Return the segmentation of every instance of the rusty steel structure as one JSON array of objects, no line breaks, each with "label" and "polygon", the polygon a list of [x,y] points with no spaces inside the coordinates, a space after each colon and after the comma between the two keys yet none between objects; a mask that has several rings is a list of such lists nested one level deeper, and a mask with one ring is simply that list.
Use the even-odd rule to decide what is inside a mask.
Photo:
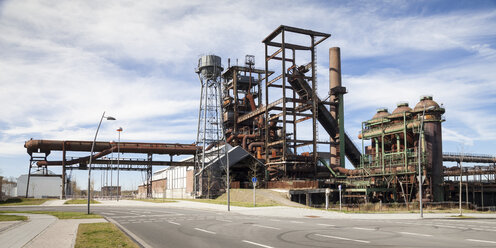
[{"label": "rusty steel structure", "polygon": [[[268,35],[262,42],[264,46],[263,68],[255,67],[255,56],[246,55],[244,65],[231,65],[229,61],[225,71],[222,66],[220,57],[213,55],[201,56],[197,70],[202,85],[196,143],[191,145],[180,144],[120,142],[120,152],[147,154],[147,160],[120,159],[120,170],[143,170],[147,172],[147,185],[151,185],[152,166],[194,166],[195,196],[203,197],[202,192],[211,187],[205,184],[207,178],[204,171],[214,175],[214,179],[226,181],[233,187],[251,187],[251,177],[258,177],[257,187],[289,189],[293,200],[302,201],[310,205],[323,200],[326,189],[330,189],[332,201],[338,201],[338,191],[342,191],[346,203],[380,202],[411,202],[421,200],[425,202],[439,202],[456,199],[460,182],[464,177],[466,202],[496,205],[496,156],[443,153],[442,136],[445,109],[430,96],[422,96],[417,104],[412,108],[405,102],[399,103],[396,109],[390,113],[386,108],[379,109],[371,119],[363,122],[357,140],[361,141],[361,146],[354,143],[352,137],[345,132],[344,117],[344,95],[348,93],[341,80],[341,60],[340,47],[329,48],[329,72],[328,93],[322,97],[318,95],[317,68],[317,47],[330,38],[330,34],[299,28],[281,25]],[[62,166],[64,178],[66,169],[87,169],[89,156],[66,158],[66,151],[90,152],[91,141],[72,141],[30,140],[24,144],[31,157],[29,173],[34,165],[45,169],[49,166]],[[104,156],[116,150],[116,144],[108,142],[97,142],[95,146],[96,153],[92,158],[95,169],[107,169],[110,161]],[[227,153],[232,150],[249,158],[236,159],[227,178]],[[172,155],[196,155],[187,162],[173,162]],[[58,161],[46,161],[51,151],[62,151],[62,159]],[[152,154],[171,154],[171,161],[153,161]],[[482,163],[490,166],[468,166],[462,167],[462,163]],[[460,168],[443,166],[443,162],[456,162]],[[218,183],[218,192],[222,194],[223,183]],[[146,191],[151,195],[151,186]],[[319,129],[326,131],[319,135]]]},{"label": "rusty steel structure", "polygon": [[[445,109],[434,101],[431,96],[424,96],[412,110],[407,103],[401,103],[391,114],[385,109],[380,109],[372,119],[364,122],[359,137],[362,141],[361,150],[352,140],[344,129],[344,96],[347,92],[341,81],[340,49],[336,47],[329,48],[329,95],[322,98],[317,95],[316,47],[332,35],[330,34],[281,25],[262,41],[265,48],[264,69],[255,68],[254,57],[247,55],[244,66],[228,66],[223,73],[223,119],[227,137],[226,142],[233,146],[241,146],[265,165],[256,173],[262,178],[261,187],[308,188],[331,188],[335,193],[338,185],[343,185],[344,195],[350,202],[363,201],[413,201],[419,199],[419,165],[424,176],[422,193],[424,201],[444,201],[447,188],[443,178],[448,173],[442,161],[456,161],[456,157],[443,155],[441,126]],[[233,172],[233,181],[249,181],[246,171],[239,169]],[[326,132],[329,138],[325,142],[319,138],[319,124]],[[472,158],[472,160],[491,162],[488,158]],[[302,138],[302,133],[311,133],[311,137]],[[353,169],[345,168],[346,158]],[[322,147],[329,147],[328,152]]]},{"label": "rusty steel structure", "polygon": [[[341,85],[340,48],[329,49],[330,69],[329,95],[322,101],[317,94],[317,82],[316,47],[331,36],[330,34],[286,26],[280,26],[263,40],[265,47],[265,69],[254,68],[254,58],[248,55],[244,66],[229,66],[223,74],[224,84],[223,107],[224,121],[228,143],[234,146],[240,145],[265,165],[259,172],[266,186],[275,185],[284,185],[283,181],[313,181],[305,184],[314,187],[322,187],[325,181],[330,179],[330,175],[337,175],[335,171],[346,171],[345,166],[345,157],[357,168],[360,164],[361,153],[344,130],[344,95],[347,89]],[[318,133],[319,123],[329,136],[329,140],[319,140]],[[306,138],[301,130],[310,127],[312,136]],[[319,151],[319,146],[328,146],[329,152]]]},{"label": "rusty steel structure", "polygon": [[[66,182],[66,170],[87,170],[90,156],[74,157],[66,157],[67,152],[91,152],[92,141],[41,140],[27,140],[24,145],[30,157],[28,176],[28,186],[33,167],[37,167],[47,173],[48,167],[55,166],[60,166],[62,169],[62,197],[65,198]],[[142,171],[146,172],[146,179],[147,195],[151,196],[151,183],[153,166],[194,166],[193,162],[183,162],[173,161],[172,157],[178,155],[194,155],[200,147],[195,145],[187,144],[151,143],[125,142],[119,142],[119,152],[126,154],[144,154],[148,157],[144,159],[119,158],[119,170],[126,171]],[[104,156],[117,151],[117,143],[113,142],[107,142],[97,141],[94,148],[95,153],[92,158],[92,170],[107,170],[116,169],[115,161]],[[54,151],[62,151],[62,158],[59,160],[49,160],[46,158]],[[153,154],[170,155],[170,161],[157,161],[153,160]]]},{"label": "rusty steel structure", "polygon": [[426,178],[423,183],[423,190],[422,194],[426,201],[443,201],[442,154],[442,147],[441,124],[444,120],[442,116],[445,110],[434,101],[431,96],[423,96],[413,110],[405,103],[400,103],[391,114],[384,108],[379,109],[372,119],[363,123],[359,139],[370,141],[371,145],[365,147],[362,142],[363,155],[361,161],[361,168],[356,176],[374,178],[367,184],[372,188],[377,188],[374,195],[382,199],[390,197],[396,198],[399,194],[406,203],[414,199],[418,199],[418,183],[416,179],[419,173],[418,163],[420,164],[421,172]]},{"label": "rusty steel structure", "polygon": [[[316,93],[316,46],[331,36],[329,34],[286,26],[281,26],[263,40],[265,47],[265,69],[254,69],[254,56],[247,56],[245,66],[231,66],[223,73],[224,83],[223,111],[226,128],[227,142],[233,146],[240,145],[266,165],[259,171],[266,184],[273,181],[296,180],[321,180],[329,177],[329,171],[320,161],[322,160],[317,150],[318,145],[336,145],[339,137],[348,137],[344,134],[340,136],[337,118],[337,114],[342,96],[346,90],[340,86],[334,87],[331,94],[332,101],[321,101]],[[318,129],[318,121],[323,125],[333,141],[319,141],[317,137]],[[301,138],[299,129],[307,123],[311,125],[312,137]],[[304,44],[289,41],[288,36],[297,36]],[[334,117],[327,108],[331,105],[336,107]],[[338,149],[331,150],[331,154],[339,156]],[[309,60],[300,66],[296,62],[305,59]],[[355,164],[359,164],[359,156],[356,156]],[[359,151],[353,146],[352,151]],[[280,68],[273,71],[269,68]],[[339,166],[338,162],[331,166]],[[265,88],[265,94],[261,93]]]}]

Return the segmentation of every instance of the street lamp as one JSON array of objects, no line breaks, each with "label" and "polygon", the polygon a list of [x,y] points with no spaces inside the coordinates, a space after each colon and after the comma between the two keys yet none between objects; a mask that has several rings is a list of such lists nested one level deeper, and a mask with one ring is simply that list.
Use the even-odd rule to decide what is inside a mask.
[{"label": "street lamp", "polygon": [[118,154],[117,171],[117,201],[119,201],[120,194],[119,185],[120,187],[119,180],[119,176],[120,158],[120,136],[122,131],[123,131],[122,127],[120,127],[115,131],[118,131],[118,138],[117,149]]},{"label": "street lamp", "polygon": [[90,186],[91,174],[91,170],[92,160],[94,149],[95,144],[99,129],[104,118],[108,120],[117,120],[113,117],[109,116],[105,116],[105,111],[104,111],[101,118],[96,131],[94,139],[92,145],[90,155],[89,163],[88,168],[89,168],[88,173],[88,191],[87,210],[87,214],[90,214],[90,208],[91,190]]},{"label": "street lamp", "polygon": [[435,108],[435,106],[431,106],[427,108],[425,108],[425,102],[423,106],[423,111],[420,125],[419,140],[418,162],[419,176],[418,178],[419,182],[419,196],[420,214],[420,218],[423,218],[423,214],[422,197],[422,183],[423,183],[421,163],[422,141],[423,129],[423,124],[425,116],[425,111],[427,110],[431,110]]},{"label": "street lamp", "polygon": [[[460,172],[459,189],[459,216],[462,216],[462,177],[463,179],[462,174],[462,161],[463,159],[459,161],[460,168]],[[463,157],[463,155],[461,156]]]}]

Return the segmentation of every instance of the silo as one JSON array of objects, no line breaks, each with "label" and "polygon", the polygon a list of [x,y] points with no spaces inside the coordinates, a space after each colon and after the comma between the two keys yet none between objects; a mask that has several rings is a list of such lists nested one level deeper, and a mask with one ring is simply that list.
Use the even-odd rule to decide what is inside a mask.
[{"label": "silo", "polygon": [[426,165],[427,173],[431,175],[433,200],[439,202],[444,201],[443,178],[443,168],[442,145],[442,130],[441,126],[442,118],[442,114],[446,111],[438,105],[439,104],[434,101],[432,96],[423,96],[415,107],[413,112],[417,112],[420,119],[425,109],[424,125],[423,130],[424,130],[426,158]]}]

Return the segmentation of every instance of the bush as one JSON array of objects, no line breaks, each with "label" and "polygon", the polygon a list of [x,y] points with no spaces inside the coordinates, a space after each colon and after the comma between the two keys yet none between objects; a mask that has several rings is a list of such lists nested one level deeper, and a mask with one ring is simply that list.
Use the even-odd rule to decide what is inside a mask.
[{"label": "bush", "polygon": [[22,202],[22,198],[16,197],[12,198],[11,198],[1,201],[0,200],[0,204],[11,203],[17,203]]}]

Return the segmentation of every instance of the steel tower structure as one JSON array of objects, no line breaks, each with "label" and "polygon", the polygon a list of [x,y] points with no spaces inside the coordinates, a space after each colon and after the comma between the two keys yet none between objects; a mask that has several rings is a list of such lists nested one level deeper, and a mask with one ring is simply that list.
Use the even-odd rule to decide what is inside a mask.
[{"label": "steel tower structure", "polygon": [[[202,195],[204,184],[203,179],[205,175],[204,171],[208,166],[208,162],[212,160],[207,150],[217,144],[224,139],[222,121],[221,96],[221,74],[223,70],[220,57],[215,55],[205,55],[200,57],[196,71],[199,77],[202,86],[201,91],[196,145],[202,146],[202,149],[197,150],[195,168],[195,194]],[[214,157],[220,157],[220,151],[219,151],[214,155]]]}]

